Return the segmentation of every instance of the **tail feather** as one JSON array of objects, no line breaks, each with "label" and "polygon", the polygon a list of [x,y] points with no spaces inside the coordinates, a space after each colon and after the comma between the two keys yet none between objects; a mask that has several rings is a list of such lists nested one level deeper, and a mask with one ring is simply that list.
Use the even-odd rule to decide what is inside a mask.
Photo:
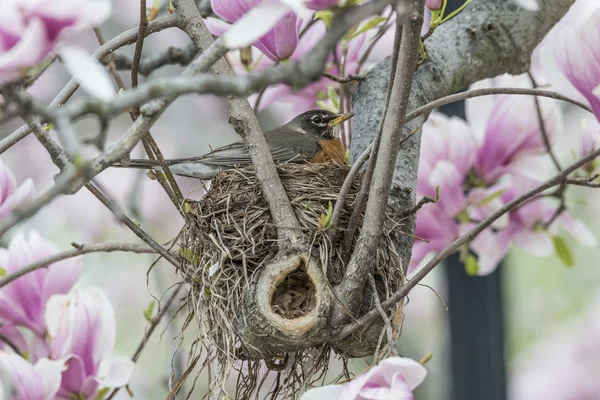
[{"label": "tail feather", "polygon": [[[189,162],[173,163],[166,160],[170,170],[174,174],[180,176],[205,180],[209,180],[214,178],[220,170],[218,167],[211,165],[207,165],[200,162]],[[127,168],[162,170],[157,160],[151,160],[133,159],[124,164],[121,163],[113,165],[116,167]]]}]

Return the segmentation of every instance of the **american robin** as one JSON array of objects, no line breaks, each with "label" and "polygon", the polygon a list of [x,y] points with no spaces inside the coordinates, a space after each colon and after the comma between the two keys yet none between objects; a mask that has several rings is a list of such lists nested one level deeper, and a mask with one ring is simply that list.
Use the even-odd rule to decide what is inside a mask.
[{"label": "american robin", "polygon": [[[284,125],[267,132],[264,135],[274,161],[296,163],[308,162],[313,163],[328,163],[345,164],[345,151],[336,128],[340,124],[352,117],[353,113],[337,114],[324,110],[312,110],[302,113]],[[248,149],[242,140],[216,149],[207,154],[196,157],[166,160],[173,174],[188,177],[208,180],[214,178],[219,171],[252,164]],[[149,169],[161,168],[156,160],[130,160],[130,163],[116,166]]]}]

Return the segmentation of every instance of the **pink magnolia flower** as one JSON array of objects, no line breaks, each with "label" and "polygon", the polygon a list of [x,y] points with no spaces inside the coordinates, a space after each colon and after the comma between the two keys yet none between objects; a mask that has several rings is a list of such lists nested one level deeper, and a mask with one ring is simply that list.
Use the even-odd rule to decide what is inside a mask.
[{"label": "pink magnolia flower", "polygon": [[[479,257],[480,274],[488,273],[494,270],[497,265],[507,253],[510,245],[513,244],[534,257],[548,257],[554,253],[554,245],[552,236],[564,232],[569,234],[580,244],[586,247],[595,247],[597,243],[596,237],[583,222],[575,218],[567,211],[563,211],[547,229],[542,229],[545,224],[549,222],[559,207],[542,199],[527,203],[510,213],[508,226],[496,233],[487,231],[478,236],[469,246]],[[515,192],[508,191],[502,196],[507,201],[515,197]],[[465,231],[472,226],[464,226],[461,230]]]},{"label": "pink magnolia flower", "polygon": [[441,9],[443,4],[443,0],[426,0],[426,7],[431,10],[439,10]]},{"label": "pink magnolia flower", "polygon": [[[523,168],[519,163],[525,159],[538,158],[546,152],[540,127],[536,115],[535,100],[530,96],[490,96],[466,100],[466,112],[467,120],[475,136],[480,144],[475,165],[475,170],[479,177],[488,183],[493,183],[506,174],[514,173],[519,174],[535,172]],[[552,143],[562,131],[562,114],[554,101],[550,99],[540,99],[545,128]],[[492,79],[484,80],[472,85],[470,89],[493,87],[532,87],[525,75],[517,76],[503,75]]]},{"label": "pink magnolia flower", "polygon": [[[0,328],[0,334],[5,338],[9,340],[21,353],[27,351],[27,345],[24,337],[14,324],[6,323],[0,323],[2,325]],[[0,349],[6,349],[11,348],[2,340],[0,340]]]},{"label": "pink magnolia flower", "polygon": [[34,366],[19,355],[2,350],[0,350],[0,387],[12,394],[9,399],[16,400],[53,400],[60,386],[62,363],[45,359],[40,359]]},{"label": "pink magnolia flower", "polygon": [[[29,328],[40,337],[44,336],[46,329],[43,314],[48,300],[52,295],[65,293],[69,292],[82,273],[82,265],[79,258],[65,260],[51,265],[47,268],[31,272],[19,278],[0,290],[0,319],[21,326]],[[60,251],[53,243],[42,238],[36,231],[32,231],[27,239],[24,234],[18,234],[9,244],[8,249],[0,249],[0,265],[10,274],[32,263],[44,259]]]},{"label": "pink magnolia flower", "polygon": [[305,2],[305,6],[313,10],[318,10],[316,11],[329,9],[340,5],[341,1],[342,0],[309,0]]},{"label": "pink magnolia flower", "polygon": [[[314,108],[318,108],[317,101],[327,99],[327,93],[330,87],[338,88],[339,84],[327,78],[321,78],[299,90],[295,90],[286,85],[280,84],[269,87],[264,93],[259,106],[259,111],[268,107],[276,102],[286,103],[292,105],[294,116]],[[319,21],[314,24],[303,36],[300,40],[295,52],[290,58],[293,61],[300,60],[312,51],[313,47],[320,41],[325,34],[326,30],[325,24]],[[349,75],[359,73],[359,61],[366,42],[367,35],[364,33],[347,42],[347,48],[344,74]],[[340,72],[334,62],[333,56],[331,56],[327,68],[327,72],[337,76]],[[337,48],[337,58],[342,60],[342,49],[340,44]]]},{"label": "pink magnolia flower", "polygon": [[425,262],[427,256],[433,253],[437,253],[441,251],[458,238],[459,230],[459,225],[453,216],[447,216],[442,209],[435,204],[431,205],[425,205],[417,214],[415,232],[416,238],[414,242],[408,273],[411,274],[420,268],[421,264]]},{"label": "pink magnolia flower", "polygon": [[600,121],[600,43],[598,39],[600,35],[600,8],[597,8],[589,17],[579,24],[575,21],[570,21],[563,26],[552,42],[549,43],[541,49],[542,68],[549,82],[558,89],[571,96],[588,104]]},{"label": "pink magnolia flower", "polygon": [[467,176],[468,171],[474,166],[476,158],[477,143],[468,126],[462,119],[455,117],[450,118],[438,113],[432,113],[424,125],[421,146],[421,156],[419,162],[417,185],[417,192],[419,196],[428,196],[435,197],[436,186],[440,186],[440,202],[435,205],[442,208],[447,216],[454,217],[465,207],[466,199],[464,195],[463,184]]},{"label": "pink magnolia flower", "polygon": [[288,59],[293,53],[297,46],[299,33],[302,22],[285,2],[276,0],[211,0],[212,8],[216,15],[232,23],[239,22],[232,28],[211,19],[209,27],[214,35],[224,35],[229,48],[240,48],[252,44],[273,61]]},{"label": "pink magnolia flower", "polygon": [[[424,240],[416,240],[408,272],[414,272],[428,254],[441,251],[458,237],[460,229],[459,219],[464,218],[480,220],[493,213],[505,203],[497,196],[507,188],[503,185],[494,185],[488,188],[477,188],[465,193],[464,186],[468,173],[476,163],[477,142],[464,121],[455,117],[450,118],[438,113],[432,113],[423,128],[417,183],[417,196],[436,197],[436,187],[440,187],[440,200],[435,204],[428,204],[417,213],[415,236]],[[505,226],[507,218],[499,220],[496,226]]]},{"label": "pink magnolia flower", "polygon": [[114,347],[116,336],[116,319],[114,310],[103,292],[97,288],[91,287],[84,290],[77,290],[68,295],[55,295],[49,300],[45,314],[51,358],[64,360],[67,369],[62,373],[62,381],[58,394],[59,398],[69,399],[74,397],[95,398],[98,389],[106,387],[113,388],[124,386],[129,380],[133,371],[134,364],[129,358],[120,356],[111,361],[107,358]]},{"label": "pink magnolia flower", "polygon": [[15,179],[11,171],[0,161],[0,218],[10,213],[15,208],[19,206],[23,203],[31,200],[35,193],[34,185],[32,180],[28,179],[17,187]]},{"label": "pink magnolia flower", "polygon": [[357,377],[345,385],[333,385],[316,388],[309,390],[302,396],[300,400],[321,400],[327,398],[342,400],[392,399],[399,400],[413,400],[412,392],[424,379],[427,372],[421,364],[411,359],[402,357],[391,357],[383,360],[377,365],[364,374]]},{"label": "pink magnolia flower", "polygon": [[541,57],[541,50],[546,47],[551,47],[562,34],[565,27],[569,25],[574,26],[579,26],[600,7],[600,3],[596,0],[576,0],[563,17],[552,28],[538,45],[532,54],[531,65],[531,71],[539,84],[544,86],[549,84],[548,80],[544,73],[547,66],[543,65]]},{"label": "pink magnolia flower", "polygon": [[107,0],[5,0],[0,3],[0,19],[3,23],[0,27],[0,82],[5,82],[17,79],[30,67],[44,59],[54,48],[57,42],[67,30],[79,29],[101,23],[109,16],[111,9],[111,2]]}]

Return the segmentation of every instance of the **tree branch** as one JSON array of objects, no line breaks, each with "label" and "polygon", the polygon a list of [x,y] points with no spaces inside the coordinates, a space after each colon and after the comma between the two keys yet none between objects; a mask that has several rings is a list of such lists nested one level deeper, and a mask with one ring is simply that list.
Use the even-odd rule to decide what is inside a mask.
[{"label": "tree branch", "polygon": [[[402,34],[393,84],[388,106],[384,120],[382,133],[367,204],[361,231],[351,258],[342,281],[336,288],[337,295],[343,304],[352,311],[356,310],[362,299],[361,293],[369,273],[371,262],[376,256],[376,251],[383,228],[384,220],[393,177],[393,170],[389,166],[395,164],[402,136],[402,129],[409,101],[410,91],[418,57],[418,48],[420,40],[420,33],[423,21],[424,0],[412,0],[405,4],[408,10],[408,14],[403,24]],[[343,309],[339,308],[335,310],[334,325],[347,318]]]},{"label": "tree branch", "polygon": [[[92,55],[96,60],[102,60],[109,54],[121,47],[135,43],[138,32],[137,28],[133,28],[122,33],[98,48]],[[18,142],[28,136],[32,131],[25,124],[0,142],[0,155]],[[147,35],[177,26],[178,20],[174,14],[158,19],[150,23],[146,32]],[[72,78],[50,104],[50,107],[58,107],[64,105],[68,99],[72,96],[79,86]]]},{"label": "tree branch", "polygon": [[[170,47],[164,52],[146,57],[140,60],[138,71],[140,75],[147,77],[156,70],[166,65],[175,65],[186,66],[198,55],[199,50],[192,42],[184,48]],[[116,70],[131,70],[133,60],[125,55],[119,54],[113,54],[113,56]]]},{"label": "tree branch", "polygon": [[98,252],[131,252],[141,254],[155,254],[157,251],[146,245],[133,244],[129,243],[110,243],[87,245],[83,245],[72,243],[72,245],[75,249],[62,252],[56,254],[45,258],[20,269],[0,279],[0,288],[29,273],[49,266],[60,261],[86,254]]},{"label": "tree branch", "polygon": [[[568,175],[584,165],[600,156],[600,147],[593,152],[574,163],[552,178],[528,192],[507,203],[487,218],[480,222],[473,228],[463,235],[455,240],[418,271],[411,279],[396,292],[382,303],[383,310],[387,310],[391,308],[401,300],[426,276],[438,265],[446,258],[457,250],[462,246],[469,243],[478,235],[483,231],[491,226],[496,220],[543,192],[552,187],[565,184],[567,180]],[[352,324],[348,325],[342,329],[334,341],[340,341],[355,332],[365,327],[379,315],[377,310],[371,310]]]},{"label": "tree branch", "polygon": [[[474,1],[462,12],[437,28],[427,42],[427,60],[415,74],[409,108],[415,110],[438,99],[456,92],[479,80],[505,73],[520,74],[528,69],[532,51],[546,34],[566,12],[574,0],[547,0],[541,3],[539,12],[529,12],[519,7],[511,0]],[[361,81],[353,95],[353,109],[356,115],[353,119],[353,137],[351,154],[354,160],[372,143],[381,119],[380,114],[384,108],[386,99],[385,91],[391,63],[389,58],[374,67]],[[412,202],[415,202],[416,182],[421,136],[421,127],[426,118],[426,112],[404,126],[405,134],[418,130],[414,138],[401,148],[395,167],[394,183],[411,191]],[[399,238],[397,249],[405,266],[409,263],[413,239],[410,233],[414,232],[414,219],[403,228],[408,234]]]}]

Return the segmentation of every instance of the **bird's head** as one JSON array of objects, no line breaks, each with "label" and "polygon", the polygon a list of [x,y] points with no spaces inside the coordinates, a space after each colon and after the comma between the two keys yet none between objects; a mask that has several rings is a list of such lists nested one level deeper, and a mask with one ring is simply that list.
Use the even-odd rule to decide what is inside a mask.
[{"label": "bird's head", "polygon": [[310,110],[299,115],[285,125],[287,128],[325,140],[337,138],[339,137],[339,132],[338,127],[345,121],[351,118],[355,114],[351,113],[338,114],[325,110]]}]

